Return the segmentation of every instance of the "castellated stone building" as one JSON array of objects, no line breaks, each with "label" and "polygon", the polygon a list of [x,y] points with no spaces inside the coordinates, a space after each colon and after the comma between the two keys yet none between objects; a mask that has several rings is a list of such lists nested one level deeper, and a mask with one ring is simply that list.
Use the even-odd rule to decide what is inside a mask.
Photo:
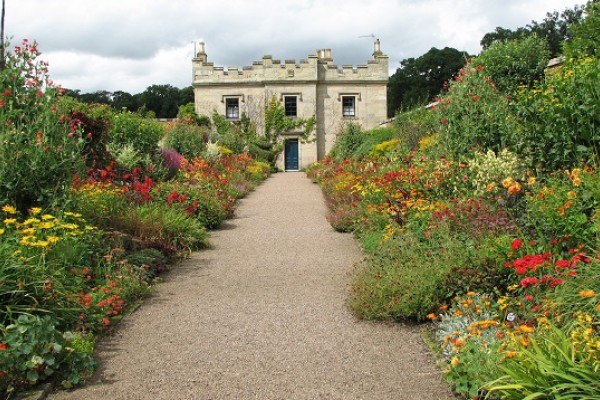
[{"label": "castellated stone building", "polygon": [[334,65],[331,49],[322,49],[298,63],[294,60],[279,61],[266,54],[261,60],[240,69],[236,67],[215,67],[213,63],[208,61],[204,43],[199,43],[199,50],[193,60],[193,83],[196,112],[201,115],[211,115],[215,111],[232,121],[239,120],[244,113],[255,123],[259,132],[263,131],[264,110],[273,95],[284,105],[287,116],[299,118],[316,117],[316,140],[304,142],[300,139],[302,132],[287,132],[282,136],[284,150],[277,163],[279,168],[288,171],[299,170],[322,158],[328,153],[344,124],[351,121],[358,123],[365,129],[371,129],[386,121],[387,107],[388,57],[382,53],[379,40],[374,43],[373,57],[364,65]]}]

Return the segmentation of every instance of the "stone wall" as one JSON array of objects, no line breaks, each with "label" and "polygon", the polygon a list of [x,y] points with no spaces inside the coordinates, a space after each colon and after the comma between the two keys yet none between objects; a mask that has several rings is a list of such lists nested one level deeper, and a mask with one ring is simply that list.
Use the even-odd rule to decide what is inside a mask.
[{"label": "stone wall", "polygon": [[[335,141],[336,135],[345,124],[351,121],[358,123],[365,129],[372,129],[387,119],[387,101],[388,59],[381,51],[377,40],[374,49],[373,59],[365,65],[352,66],[348,65],[338,66],[334,64],[330,49],[321,49],[306,59],[298,61],[292,60],[279,61],[268,54],[250,66],[238,67],[216,67],[208,60],[203,42],[193,62],[193,82],[196,112],[202,115],[210,115],[215,111],[225,116],[226,97],[238,97],[240,115],[245,112],[257,126],[259,132],[263,131],[264,107],[273,95],[283,102],[283,96],[292,95],[297,96],[297,117],[302,118],[316,117],[316,138],[315,142],[300,144],[300,163],[302,168],[323,157],[328,153]],[[354,97],[355,101],[355,117],[345,117],[342,112],[342,96]],[[299,137],[299,133],[290,132],[286,137],[293,138]]]}]

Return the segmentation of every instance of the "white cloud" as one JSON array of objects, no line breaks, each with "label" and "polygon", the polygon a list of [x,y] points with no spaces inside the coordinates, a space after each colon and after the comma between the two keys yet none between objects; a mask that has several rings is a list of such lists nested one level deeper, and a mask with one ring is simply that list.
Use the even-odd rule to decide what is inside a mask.
[{"label": "white cloud", "polygon": [[452,47],[472,53],[479,53],[479,42],[485,33],[492,31],[498,26],[513,29],[535,20],[541,21],[549,11],[560,11],[586,0],[451,0],[333,0],[327,1],[305,0],[229,0],[225,2],[211,2],[200,0],[115,0],[93,1],[71,0],[8,0],[6,17],[7,31],[17,41],[24,37],[37,40],[44,58],[50,62],[51,77],[65,87],[86,91],[105,90],[123,90],[136,93],[153,84],[169,84],[179,87],[190,85],[193,41],[201,38],[205,41],[209,60],[220,66],[244,66],[268,53],[279,59],[301,59],[321,48],[332,48],[335,62],[339,64],[365,64],[373,50],[371,37],[359,37],[373,34],[382,40],[382,49],[389,55],[392,72],[402,59],[421,56],[432,47]]}]

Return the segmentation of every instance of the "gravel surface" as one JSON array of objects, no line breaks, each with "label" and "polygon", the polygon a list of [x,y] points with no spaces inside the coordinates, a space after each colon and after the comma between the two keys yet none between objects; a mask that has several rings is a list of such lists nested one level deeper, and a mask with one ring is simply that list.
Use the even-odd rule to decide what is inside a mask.
[{"label": "gravel surface", "polygon": [[345,306],[349,277],[354,263],[361,259],[360,249],[351,235],[334,232],[325,219],[326,210],[319,187],[313,184],[301,173],[277,173],[239,204],[236,218],[227,222],[211,236],[212,249],[195,253],[172,270],[139,309],[120,323],[114,334],[102,340],[97,349],[99,370],[85,387],[73,391],[53,393],[49,399],[187,399],[202,400],[233,399],[338,399],[342,400],[363,399],[454,399],[420,336],[420,328],[415,326],[366,322],[355,319]]}]

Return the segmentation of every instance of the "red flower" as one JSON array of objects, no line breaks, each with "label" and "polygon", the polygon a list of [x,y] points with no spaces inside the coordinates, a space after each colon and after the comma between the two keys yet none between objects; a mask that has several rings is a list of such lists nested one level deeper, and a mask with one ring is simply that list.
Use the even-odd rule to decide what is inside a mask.
[{"label": "red flower", "polygon": [[555,262],[555,265],[560,268],[568,268],[570,264],[569,263],[567,260],[559,260]]},{"label": "red flower", "polygon": [[522,246],[523,242],[522,240],[517,238],[518,239],[514,239],[511,244],[511,249],[513,250],[517,250]]},{"label": "red flower", "polygon": [[7,345],[4,343],[0,343],[0,350],[5,350],[7,349]]},{"label": "red flower", "polygon": [[526,277],[521,280],[520,284],[523,288],[527,288],[527,287],[536,285],[539,283],[539,279],[536,277]]},{"label": "red flower", "polygon": [[4,94],[5,97],[7,97],[11,96],[11,91],[7,89],[8,90],[5,90],[3,94]]}]

